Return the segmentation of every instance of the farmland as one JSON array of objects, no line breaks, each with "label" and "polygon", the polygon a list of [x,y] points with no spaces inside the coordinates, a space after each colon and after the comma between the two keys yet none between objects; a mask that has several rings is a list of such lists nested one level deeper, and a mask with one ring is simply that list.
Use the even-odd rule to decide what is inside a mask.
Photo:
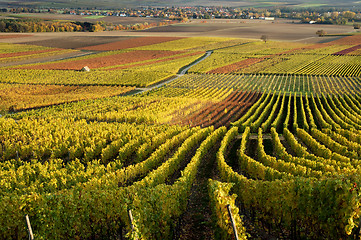
[{"label": "farmland", "polygon": [[[327,41],[265,42],[250,38],[203,36],[151,36],[148,29],[143,36],[106,37],[92,36],[95,42],[76,43],[67,49],[47,38],[51,35],[39,35],[14,38],[3,38],[0,49],[0,108],[0,239],[23,239],[28,237],[23,215],[29,216],[35,237],[41,239],[192,239],[202,236],[206,239],[234,239],[226,205],[230,207],[240,239],[358,239],[360,218],[361,114],[361,72],[360,35],[331,38]],[[86,65],[91,71],[81,71]],[[72,57],[63,57],[65,53]]]}]

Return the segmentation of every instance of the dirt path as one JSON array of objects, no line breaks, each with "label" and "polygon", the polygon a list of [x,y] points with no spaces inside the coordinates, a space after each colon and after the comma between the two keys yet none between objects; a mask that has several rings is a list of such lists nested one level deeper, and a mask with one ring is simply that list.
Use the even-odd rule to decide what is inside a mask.
[{"label": "dirt path", "polygon": [[212,212],[209,205],[210,200],[208,193],[208,178],[216,179],[217,174],[216,169],[216,153],[219,147],[219,144],[216,144],[206,157],[202,161],[198,169],[197,175],[192,187],[190,196],[188,200],[187,208],[184,213],[180,218],[179,223],[179,230],[178,235],[173,239],[184,240],[194,239],[201,240],[214,240],[214,229],[212,221]]},{"label": "dirt path", "polygon": [[[262,134],[263,139],[272,140],[272,138],[271,134]],[[258,135],[256,134],[250,134],[250,135],[249,139],[253,140],[257,140],[258,139]],[[285,139],[283,135],[279,135],[279,139],[282,141],[286,140]],[[236,139],[242,139],[242,134],[241,134],[237,136]]]}]

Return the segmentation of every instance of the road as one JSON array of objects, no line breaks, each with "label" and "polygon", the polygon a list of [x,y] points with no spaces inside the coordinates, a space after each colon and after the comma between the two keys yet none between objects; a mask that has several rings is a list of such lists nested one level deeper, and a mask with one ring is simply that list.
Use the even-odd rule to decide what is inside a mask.
[{"label": "road", "polygon": [[207,51],[206,54],[181,70],[177,75],[167,80],[153,85],[149,87],[143,88],[137,88],[130,93],[125,95],[128,95],[126,96],[133,95],[134,95],[148,91],[161,87],[173,81],[186,74],[190,68],[209,57],[213,52],[212,49],[211,51]]}]

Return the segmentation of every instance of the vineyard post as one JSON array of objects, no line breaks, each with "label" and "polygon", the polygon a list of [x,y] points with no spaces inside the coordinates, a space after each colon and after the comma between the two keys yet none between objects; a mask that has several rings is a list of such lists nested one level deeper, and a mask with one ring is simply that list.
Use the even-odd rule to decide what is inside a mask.
[{"label": "vineyard post", "polygon": [[29,238],[29,240],[34,240],[34,238],[30,222],[29,217],[26,213],[25,218],[28,230]]},{"label": "vineyard post", "polygon": [[[134,232],[133,215],[132,217],[132,214],[131,209],[128,209],[128,215],[131,227],[131,231]],[[133,238],[136,240],[138,240],[138,237]]]},{"label": "vineyard post", "polygon": [[229,204],[226,206],[228,211],[232,226],[234,234],[236,240],[239,240],[237,231],[233,216],[232,217],[231,208],[230,204]]},{"label": "vineyard post", "polygon": [[133,218],[131,211],[131,209],[128,209],[128,215],[131,227],[131,230],[134,231]]}]

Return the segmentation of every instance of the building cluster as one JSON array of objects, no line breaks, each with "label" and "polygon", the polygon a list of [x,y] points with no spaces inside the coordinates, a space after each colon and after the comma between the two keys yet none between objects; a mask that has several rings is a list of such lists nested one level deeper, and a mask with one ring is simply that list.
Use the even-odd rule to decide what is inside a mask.
[{"label": "building cluster", "polygon": [[218,18],[229,19],[252,19],[259,18],[265,20],[270,20],[271,13],[266,11],[262,13],[254,13],[251,11],[246,11],[239,9],[234,8],[212,7],[178,7],[150,8],[145,8],[125,9],[109,11],[77,9],[73,10],[65,10],[64,14],[85,15],[107,16],[128,17],[134,17],[157,18],[163,18],[172,20],[193,19],[214,19]]}]

